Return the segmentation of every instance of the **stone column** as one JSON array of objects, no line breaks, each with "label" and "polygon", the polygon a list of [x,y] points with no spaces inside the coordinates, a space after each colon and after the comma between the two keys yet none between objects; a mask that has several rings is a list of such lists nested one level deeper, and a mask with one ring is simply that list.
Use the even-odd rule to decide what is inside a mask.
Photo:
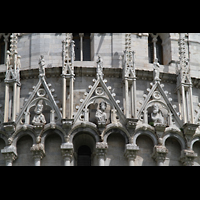
[{"label": "stone column", "polygon": [[139,151],[139,147],[133,144],[127,144],[125,148],[124,156],[128,158],[129,166],[135,166],[135,160],[137,155],[137,151]]},{"label": "stone column", "polygon": [[152,158],[156,160],[154,161],[156,161],[158,166],[163,166],[164,164],[164,162],[166,158],[167,152],[168,154],[168,150],[165,146],[161,145],[155,145],[153,151],[153,153]]},{"label": "stone column", "polygon": [[108,145],[108,144],[104,142],[98,142],[96,145],[96,155],[98,156],[99,162],[99,166],[105,166],[105,161]]},{"label": "stone column", "polygon": [[16,115],[16,108],[17,104],[16,106],[17,100],[17,82],[14,82],[13,85],[13,98],[12,113],[12,121],[15,121]]},{"label": "stone column", "polygon": [[56,124],[55,123],[55,110],[50,110],[50,123]]},{"label": "stone column", "polygon": [[71,160],[72,160],[73,150],[73,144],[69,142],[61,144],[60,149],[61,147],[61,152],[64,159],[64,166],[70,166]]},{"label": "stone column", "polygon": [[16,113],[19,114],[20,110],[20,86],[21,88],[20,84],[17,83],[17,98],[16,109]]},{"label": "stone column", "polygon": [[6,162],[6,166],[12,166],[13,161],[17,159],[17,156],[16,147],[15,147],[11,145],[12,146],[8,146],[4,147],[5,148],[1,150],[1,152],[4,156],[4,158]]},{"label": "stone column", "polygon": [[189,92],[190,106],[190,110],[191,118],[190,123],[194,124],[194,114],[193,105],[192,92],[192,86],[190,86],[189,88]]},{"label": "stone column", "polygon": [[157,36],[154,36],[152,41],[153,41],[154,55],[154,61],[153,61],[154,63],[156,58],[157,58],[156,45],[157,40]]},{"label": "stone column", "polygon": [[80,61],[83,61],[83,39],[84,33],[79,33],[80,39]]},{"label": "stone column", "polygon": [[136,78],[134,78],[132,82],[131,91],[131,103],[132,107],[131,105],[132,111],[132,116],[133,118],[137,118],[136,115],[137,111],[136,106]]},{"label": "stone column", "polygon": [[44,145],[40,143],[38,144],[33,144],[33,145],[30,149],[30,150],[32,153],[34,160],[34,162],[35,166],[39,166],[41,165],[41,161],[42,159],[45,155]]},{"label": "stone column", "polygon": [[62,98],[63,96],[62,103],[62,118],[65,119],[66,117],[66,79],[64,75],[62,75],[63,83],[63,88],[62,95],[63,95]]},{"label": "stone column", "polygon": [[125,114],[128,119],[129,115],[129,105],[128,102],[129,104],[128,97],[129,97],[128,92],[129,92],[128,87],[128,80],[126,77],[124,81],[125,81]]},{"label": "stone column", "polygon": [[[5,51],[6,53],[7,52],[8,46],[8,40],[10,39],[8,39],[10,35],[8,34],[9,35],[4,35],[5,49],[4,48]],[[4,63],[6,63],[6,58],[7,56],[5,52],[5,54],[4,59]]]},{"label": "stone column", "polygon": [[183,111],[183,115],[182,116],[184,123],[187,123],[187,118],[186,105],[185,91],[184,85],[180,86],[182,87],[182,97]]},{"label": "stone column", "polygon": [[179,108],[180,118],[182,121],[182,113],[181,100],[180,90],[179,89],[177,90],[178,96],[178,104]]},{"label": "stone column", "polygon": [[4,122],[8,122],[8,118],[9,106],[9,85],[7,82],[5,85],[5,96],[4,111]]},{"label": "stone column", "polygon": [[73,99],[74,95],[73,91],[74,85],[74,77],[75,76],[71,75],[70,80],[70,105],[69,112],[70,110],[69,114],[70,112],[69,117],[69,119],[72,119],[73,113],[73,102],[74,104]]}]

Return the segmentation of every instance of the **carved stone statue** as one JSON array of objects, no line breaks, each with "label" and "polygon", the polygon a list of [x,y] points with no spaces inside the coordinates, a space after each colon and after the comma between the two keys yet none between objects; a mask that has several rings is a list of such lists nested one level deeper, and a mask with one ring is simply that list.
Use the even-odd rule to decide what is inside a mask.
[{"label": "carved stone statue", "polygon": [[32,121],[33,124],[42,124],[40,123],[44,124],[46,123],[46,121],[44,115],[42,114],[43,108],[43,100],[39,100],[36,106],[34,111],[36,115],[34,117]]},{"label": "carved stone statue", "polygon": [[106,102],[102,102],[99,104],[99,108],[101,108],[97,110],[95,116],[96,119],[98,123],[104,123],[105,124],[107,120],[107,113],[106,115],[105,111],[107,107],[107,103]]},{"label": "carved stone statue", "polygon": [[160,65],[159,66],[158,60],[159,59],[155,58],[155,61],[153,65],[154,67],[153,75],[154,77],[154,81],[160,81],[161,79],[159,77],[160,73],[159,69]]},{"label": "carved stone statue", "polygon": [[98,54],[97,65],[97,77],[101,77],[102,79],[103,75],[103,61],[101,56],[99,55]]},{"label": "carved stone statue", "polygon": [[154,122],[154,125],[159,123],[162,124],[164,123],[164,119],[162,111],[160,110],[157,103],[156,102],[153,106],[153,113],[151,113],[151,117]]},{"label": "carved stone statue", "polygon": [[38,63],[39,65],[39,76],[45,76],[45,62],[44,57],[45,56],[41,55]]}]

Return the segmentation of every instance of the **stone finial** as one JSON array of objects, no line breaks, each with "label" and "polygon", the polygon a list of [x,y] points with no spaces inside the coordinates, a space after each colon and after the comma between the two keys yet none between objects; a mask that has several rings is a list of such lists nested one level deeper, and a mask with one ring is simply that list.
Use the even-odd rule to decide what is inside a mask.
[{"label": "stone finial", "polygon": [[7,70],[6,71],[5,82],[13,82],[17,81],[18,85],[20,85],[20,76],[19,72],[21,67],[21,63],[20,60],[21,56],[17,54],[17,42],[18,36],[17,38],[17,33],[12,33],[10,43],[11,41],[10,47],[10,51],[7,51],[6,54],[6,66]]},{"label": "stone finial", "polygon": [[10,35],[11,38],[10,43],[11,41],[10,48],[11,46],[10,50],[12,56],[17,50],[17,42],[18,36],[17,38],[17,33],[12,33],[11,37]]},{"label": "stone finial", "polygon": [[134,61],[134,54],[135,52],[131,50],[131,33],[126,33],[125,36],[125,43],[124,60],[124,69],[123,71],[124,77],[133,78],[137,77],[136,76],[135,74]]},{"label": "stone finial", "polygon": [[72,33],[66,33],[66,38],[67,39],[63,40],[63,62],[62,75],[70,75],[74,76],[74,65],[73,65],[75,58],[75,53],[74,49],[75,45],[73,40],[72,39]]}]

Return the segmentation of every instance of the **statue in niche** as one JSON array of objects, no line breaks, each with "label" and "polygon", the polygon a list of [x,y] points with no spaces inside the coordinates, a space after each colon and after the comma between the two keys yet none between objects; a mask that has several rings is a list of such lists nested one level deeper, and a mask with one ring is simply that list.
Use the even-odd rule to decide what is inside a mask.
[{"label": "statue in niche", "polygon": [[157,124],[164,124],[164,119],[162,111],[160,110],[157,103],[156,102],[153,106],[153,113],[151,113],[151,117],[154,123],[154,125]]},{"label": "statue in niche", "polygon": [[99,108],[96,112],[95,117],[98,123],[101,123],[106,124],[107,118],[107,113],[106,115],[105,111],[107,107],[107,103],[106,102],[102,102],[99,104]]},{"label": "statue in niche", "polygon": [[34,117],[32,121],[33,124],[42,124],[40,123],[44,124],[46,123],[46,121],[44,115],[42,114],[43,108],[43,100],[39,100],[36,106],[34,111],[36,115]]},{"label": "statue in niche", "polygon": [[39,65],[39,75],[41,76],[45,76],[45,62],[44,57],[45,56],[41,55],[38,63]]}]

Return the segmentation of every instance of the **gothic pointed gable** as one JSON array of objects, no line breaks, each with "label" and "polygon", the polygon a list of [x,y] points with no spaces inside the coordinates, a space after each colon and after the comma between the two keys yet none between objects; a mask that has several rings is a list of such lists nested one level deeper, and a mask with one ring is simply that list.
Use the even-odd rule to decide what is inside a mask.
[{"label": "gothic pointed gable", "polygon": [[62,117],[61,113],[58,107],[51,90],[51,88],[50,90],[51,84],[47,84],[45,77],[45,62],[43,58],[43,56],[42,55],[39,61],[40,68],[39,69],[39,80],[36,86],[32,87],[34,88],[26,102],[18,116],[17,120],[16,121],[16,125],[23,124],[22,119],[23,119],[26,121],[23,123],[27,125],[31,123],[30,120],[30,108],[39,104],[44,103],[44,105],[49,106],[51,109],[51,111],[50,111],[54,117],[51,117],[51,113],[50,116],[50,122],[54,122],[55,115],[56,115],[58,121],[61,121]]},{"label": "gothic pointed gable", "polygon": [[116,122],[121,121],[119,122],[126,123],[126,119],[121,109],[118,104],[120,102],[119,100],[115,100],[114,95],[115,97],[115,93],[111,93],[110,89],[112,89],[110,87],[106,85],[107,80],[103,78],[103,62],[101,56],[98,57],[97,66],[97,75],[96,73],[97,80],[93,79],[94,84],[93,86],[89,86],[90,91],[89,92],[84,100],[81,100],[82,103],[78,109],[78,110],[74,118],[74,123],[77,121],[89,121],[89,117],[88,113],[89,111],[88,107],[92,104],[94,104],[99,101],[104,102],[110,106],[111,116],[111,122]]},{"label": "gothic pointed gable", "polygon": [[[159,70],[158,69],[154,68],[154,83],[150,83],[152,89],[148,88],[147,91],[149,92],[148,95],[144,95],[145,98],[141,108],[140,109],[138,113],[138,118],[141,122],[142,119],[144,123],[147,123],[156,122],[164,124],[167,126],[177,126],[179,129],[182,125],[182,123],[175,109],[176,106],[171,103],[172,99],[168,95],[168,91],[164,91],[163,86],[164,88],[164,84],[160,84],[159,74]],[[158,63],[154,63],[155,66]]]}]

